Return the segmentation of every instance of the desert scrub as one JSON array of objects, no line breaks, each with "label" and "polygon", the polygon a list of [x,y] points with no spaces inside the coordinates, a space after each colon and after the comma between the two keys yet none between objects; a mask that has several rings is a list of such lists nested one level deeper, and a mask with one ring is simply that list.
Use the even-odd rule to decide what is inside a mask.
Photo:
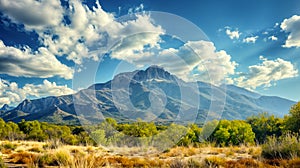
[{"label": "desert scrub", "polygon": [[298,134],[287,134],[277,138],[275,136],[269,137],[268,138],[266,143],[262,145],[262,156],[267,159],[290,159],[298,157],[300,157],[300,140]]},{"label": "desert scrub", "polygon": [[38,160],[39,166],[67,166],[71,165],[73,158],[69,151],[68,150],[64,150],[60,149],[53,152],[46,153],[42,155],[39,156]]},{"label": "desert scrub", "polygon": [[14,150],[17,148],[17,145],[10,142],[5,142],[1,145],[1,149],[5,149]]},{"label": "desert scrub", "polygon": [[171,167],[169,168],[182,168],[187,167],[187,163],[182,160],[175,159],[177,160],[174,160],[171,162],[169,166]]},{"label": "desert scrub", "polygon": [[44,150],[42,148],[38,147],[33,147],[28,150],[31,152],[42,153]]},{"label": "desert scrub", "polygon": [[5,154],[9,154],[13,152],[11,151],[14,151],[17,147],[17,145],[10,142],[3,142],[0,147],[1,153]]},{"label": "desert scrub", "polygon": [[198,148],[190,147],[176,147],[174,148],[165,150],[163,156],[166,157],[177,157],[181,156],[182,157],[186,157],[194,155],[200,152]]},{"label": "desert scrub", "polygon": [[50,140],[45,144],[43,145],[43,149],[47,150],[48,149],[57,149],[63,145],[59,140]]},{"label": "desert scrub", "polygon": [[235,160],[231,160],[226,162],[226,166],[224,167],[233,168],[252,168],[265,167],[268,165],[263,165],[257,161],[251,158],[243,158],[245,159]]},{"label": "desert scrub", "polygon": [[37,155],[32,153],[26,152],[20,152],[18,153],[14,153],[9,156],[10,162],[18,164],[25,164],[29,165],[37,161]]},{"label": "desert scrub", "polygon": [[55,155],[56,160],[60,166],[66,166],[71,164],[72,162],[72,157],[69,151],[65,150],[60,150],[56,151],[54,155]]},{"label": "desert scrub", "polygon": [[190,168],[198,168],[203,167],[203,166],[202,162],[199,161],[195,159],[189,159],[187,162],[187,167]]},{"label": "desert scrub", "polygon": [[6,167],[2,158],[2,156],[0,156],[0,168],[6,168]]},{"label": "desert scrub", "polygon": [[204,159],[205,166],[210,167],[223,167],[225,164],[226,163],[224,159],[220,157],[212,156],[210,157],[208,157]]},{"label": "desert scrub", "polygon": [[58,166],[58,163],[56,159],[55,155],[48,153],[45,154],[40,156],[39,155],[38,162],[38,163],[40,167],[49,166]]}]

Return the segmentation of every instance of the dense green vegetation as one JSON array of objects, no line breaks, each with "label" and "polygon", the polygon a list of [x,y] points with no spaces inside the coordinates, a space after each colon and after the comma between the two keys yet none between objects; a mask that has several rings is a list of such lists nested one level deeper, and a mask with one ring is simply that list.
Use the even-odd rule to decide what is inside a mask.
[{"label": "dense green vegetation", "polygon": [[[151,145],[149,140],[157,139],[165,142],[168,141],[176,142],[177,146],[188,146],[192,145],[196,146],[202,143],[213,142],[218,146],[222,146],[263,143],[270,144],[279,144],[283,141],[287,141],[285,137],[293,135],[298,141],[298,137],[300,118],[300,102],[291,107],[290,113],[283,119],[264,113],[257,116],[249,117],[246,121],[238,120],[230,120],[212,121],[202,128],[195,124],[190,124],[185,126],[173,124],[167,125],[157,125],[152,122],[146,122],[139,120],[133,123],[117,123],[113,118],[108,118],[103,122],[95,126],[78,126],[56,125],[44,122],[34,121],[22,121],[18,123],[6,122],[0,118],[0,139],[5,140],[33,140],[37,141],[58,140],[66,144],[70,144],[74,145],[81,144],[86,144],[119,145],[131,143],[131,145],[144,144]],[[213,128],[217,128],[207,138],[205,132]],[[278,139],[275,143],[274,139]],[[295,139],[294,143],[298,143]]]}]

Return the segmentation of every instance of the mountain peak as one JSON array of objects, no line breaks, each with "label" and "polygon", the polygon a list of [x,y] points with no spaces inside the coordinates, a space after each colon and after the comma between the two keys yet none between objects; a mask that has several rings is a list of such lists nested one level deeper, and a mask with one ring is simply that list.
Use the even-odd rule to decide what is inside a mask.
[{"label": "mountain peak", "polygon": [[170,80],[175,80],[176,77],[175,76],[171,74],[163,68],[159,66],[155,65],[151,65],[145,70],[140,70],[135,73],[133,77],[133,79],[139,81],[143,81],[151,79],[155,79]]},{"label": "mountain peak", "polygon": [[13,108],[9,106],[10,105],[4,104],[0,109],[2,111],[7,111],[11,109]]},{"label": "mountain peak", "polygon": [[154,70],[155,70],[159,69],[165,71],[164,68],[157,65],[153,65],[149,66],[146,70],[147,71],[151,70],[149,71]]},{"label": "mountain peak", "polygon": [[[6,112],[0,111],[0,117],[7,121],[13,121],[18,122],[25,117],[26,120],[36,120],[56,122],[60,123],[63,121],[78,123],[81,118],[87,123],[97,123],[102,121],[103,117],[112,117],[123,122],[132,121],[132,119],[141,118],[146,121],[178,121],[178,115],[188,118],[193,115],[190,111],[197,112],[197,117],[192,119],[196,122],[202,123],[210,110],[212,102],[216,102],[218,106],[224,104],[222,115],[223,119],[245,119],[248,117],[265,111],[278,116],[282,116],[287,113],[290,107],[297,102],[275,97],[263,96],[245,89],[232,85],[228,85],[225,92],[218,86],[202,82],[197,82],[199,89],[193,89],[194,83],[186,82],[181,85],[179,78],[158,66],[151,66],[143,70],[138,70],[131,72],[126,72],[116,75],[113,80],[102,84],[96,84],[89,88],[78,92],[73,95],[67,95],[56,97],[52,96],[33,100],[26,99],[15,108]],[[224,100],[215,95],[216,93],[225,94],[226,99]],[[189,95],[190,94],[199,97],[199,102]],[[77,110],[83,110],[83,113],[78,115]],[[96,89],[95,94],[89,89]],[[131,102],[128,107],[126,100]],[[75,97],[78,102],[73,102]],[[187,95],[185,98],[183,94]]]}]

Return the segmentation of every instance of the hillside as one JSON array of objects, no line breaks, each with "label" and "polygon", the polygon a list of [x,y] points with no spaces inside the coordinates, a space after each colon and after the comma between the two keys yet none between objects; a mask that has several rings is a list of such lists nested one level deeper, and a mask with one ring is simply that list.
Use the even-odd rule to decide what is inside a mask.
[{"label": "hillside", "polygon": [[4,120],[18,122],[23,119],[45,121],[55,123],[75,124],[84,123],[96,123],[103,120],[106,116],[114,118],[120,122],[127,122],[140,118],[146,121],[165,122],[195,122],[200,123],[204,122],[209,112],[216,112],[216,119],[219,115],[226,119],[244,119],[248,117],[262,112],[266,112],[281,117],[288,113],[289,108],[296,102],[278,97],[270,97],[257,94],[245,89],[232,85],[218,87],[207,83],[201,82],[193,83],[185,82],[161,68],[156,66],[152,66],[147,69],[131,72],[122,73],[115,76],[114,79],[105,83],[95,84],[72,95],[66,95],[57,97],[53,96],[32,100],[25,100],[13,109],[3,109],[0,115]]}]

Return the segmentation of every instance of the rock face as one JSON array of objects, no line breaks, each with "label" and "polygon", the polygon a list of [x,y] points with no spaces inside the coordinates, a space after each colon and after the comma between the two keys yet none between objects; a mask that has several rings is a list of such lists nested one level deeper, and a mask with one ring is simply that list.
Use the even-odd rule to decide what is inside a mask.
[{"label": "rock face", "polygon": [[0,108],[0,111],[4,111],[2,112],[8,111],[14,108],[15,107],[10,107],[9,105],[5,104]]},{"label": "rock face", "polygon": [[243,119],[261,112],[267,112],[281,117],[288,113],[289,108],[296,102],[278,97],[270,97],[261,95],[233,85],[224,85],[219,87],[203,82],[190,83],[185,82],[161,68],[156,66],[150,66],[148,69],[118,74],[112,80],[105,83],[95,84],[72,95],[67,95],[55,97],[53,96],[39,99],[31,100],[26,99],[15,108],[10,110],[7,106],[2,107],[0,115],[4,120],[18,122],[23,119],[28,120],[36,120],[57,123],[74,124],[85,123],[87,124],[100,122],[106,117],[111,117],[116,119],[121,122],[129,122],[138,118],[148,121],[167,122],[204,122],[210,112],[223,118],[228,119]]}]

